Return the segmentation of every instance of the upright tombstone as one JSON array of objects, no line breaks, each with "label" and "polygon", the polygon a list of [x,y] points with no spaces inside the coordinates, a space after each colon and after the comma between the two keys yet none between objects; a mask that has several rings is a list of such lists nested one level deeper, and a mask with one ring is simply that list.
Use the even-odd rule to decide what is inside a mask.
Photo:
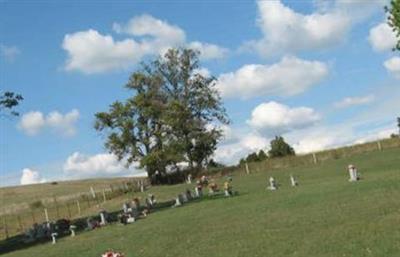
[{"label": "upright tombstone", "polygon": [[187,179],[187,184],[191,184],[192,182],[192,175],[190,174],[188,174]]},{"label": "upright tombstone", "polygon": [[353,165],[351,163],[348,167],[349,177],[349,182],[356,182],[358,180],[358,176],[356,167]]},{"label": "upright tombstone", "polygon": [[76,235],[75,231],[77,227],[74,225],[70,225],[69,230],[70,228],[71,236],[72,237],[74,237]]},{"label": "upright tombstone", "polygon": [[56,244],[56,238],[58,235],[58,233],[54,232],[51,234],[52,240],[52,244]]},{"label": "upright tombstone", "polygon": [[177,207],[182,205],[180,198],[180,195],[177,196],[179,197],[176,197],[174,206],[172,207]]},{"label": "upright tombstone", "polygon": [[106,217],[105,212],[104,210],[100,212],[100,217],[101,221],[100,224],[101,226],[105,226],[107,223],[107,221],[105,215]]},{"label": "upright tombstone", "polygon": [[273,177],[270,177],[269,180],[269,186],[266,188],[272,191],[278,190],[277,189],[277,188],[275,180]]},{"label": "upright tombstone", "polygon": [[294,187],[298,186],[298,182],[297,181],[292,174],[290,177],[291,186]]}]

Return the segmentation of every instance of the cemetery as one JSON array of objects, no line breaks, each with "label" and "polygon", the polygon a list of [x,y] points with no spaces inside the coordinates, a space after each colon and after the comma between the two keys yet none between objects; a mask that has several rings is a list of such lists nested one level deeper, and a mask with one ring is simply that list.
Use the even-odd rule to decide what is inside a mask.
[{"label": "cemetery", "polygon": [[[4,256],[29,256],[33,253],[41,252],[43,256],[72,256],[79,252],[87,252],[88,256],[99,256],[110,249],[125,256],[134,256],[136,249],[142,249],[142,256],[161,256],[158,248],[150,246],[154,239],[164,247],[183,240],[185,244],[178,244],[171,252],[177,255],[188,254],[195,256],[202,256],[201,246],[217,250],[224,256],[241,256],[241,254],[251,254],[260,237],[270,242],[271,246],[265,248],[258,245],[260,251],[266,254],[283,249],[283,243],[274,240],[284,235],[291,244],[289,256],[301,249],[301,256],[319,251],[312,247],[311,242],[326,245],[332,241],[345,246],[331,249],[336,253],[356,254],[360,252],[369,252],[361,246],[366,244],[374,246],[374,252],[387,256],[399,249],[394,242],[397,232],[389,230],[396,220],[395,212],[400,206],[396,199],[399,195],[398,185],[400,161],[398,147],[359,154],[348,157],[330,160],[320,164],[268,170],[259,173],[252,165],[248,165],[249,175],[245,167],[226,175],[193,177],[191,182],[170,186],[156,186],[130,193],[131,197],[111,199],[107,205],[97,209],[96,213],[90,216],[72,220],[64,219],[37,224],[26,230],[22,238],[23,242],[8,249],[7,241],[2,241],[1,250]],[[383,242],[374,242],[368,235],[360,237],[351,244],[345,243],[348,237],[353,237],[353,232],[375,220],[374,225],[363,228],[372,233],[386,233]],[[344,224],[350,227],[348,236],[338,231]],[[382,197],[386,198],[374,206],[369,205]],[[241,246],[238,253],[233,252],[232,247]],[[239,242],[235,232],[243,233]],[[338,212],[330,214],[330,208],[335,208]],[[315,228],[309,226],[313,219]],[[362,180],[354,184],[360,177],[362,172]],[[260,230],[260,222],[266,230]],[[355,168],[359,174],[353,174]],[[299,248],[300,244],[307,245]],[[304,215],[310,216],[306,220]],[[212,227],[207,225],[211,221]]]}]

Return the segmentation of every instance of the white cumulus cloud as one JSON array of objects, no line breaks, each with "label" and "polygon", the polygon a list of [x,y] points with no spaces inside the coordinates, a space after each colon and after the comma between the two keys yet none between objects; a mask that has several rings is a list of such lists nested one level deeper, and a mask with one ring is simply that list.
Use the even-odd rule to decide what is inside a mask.
[{"label": "white cumulus cloud", "polygon": [[317,12],[305,15],[297,12],[285,5],[280,1],[258,1],[257,3],[259,12],[258,25],[262,32],[263,36],[261,39],[249,42],[246,44],[245,48],[255,49],[261,56],[268,56],[290,52],[292,53],[303,50],[311,50],[325,48],[333,46],[343,41],[351,26],[351,19],[342,12],[337,9],[331,10],[328,12]]},{"label": "white cumulus cloud", "polygon": [[63,166],[64,172],[70,177],[79,178],[99,176],[107,176],[128,175],[132,175],[138,172],[138,169],[133,166],[126,168],[123,161],[119,161],[115,155],[107,153],[104,153],[92,155],[85,155],[79,152],[75,152],[70,156],[68,157]]},{"label": "white cumulus cloud", "polygon": [[27,134],[32,136],[38,134],[41,129],[45,126],[46,122],[43,113],[36,111],[32,111],[27,113],[26,113],[22,116],[20,121],[18,125],[18,128],[22,130]]},{"label": "white cumulus cloud", "polygon": [[142,15],[133,18],[125,24],[115,23],[113,25],[114,32],[127,36],[128,38],[121,40],[116,40],[110,35],[104,35],[97,31],[92,29],[73,33],[65,35],[62,47],[67,52],[68,56],[65,66],[65,70],[76,70],[88,74],[99,73],[114,70],[121,70],[128,69],[142,60],[145,56],[152,55],[162,54],[172,47],[192,47],[197,50],[201,51],[200,57],[203,59],[210,59],[221,58],[225,56],[228,50],[222,47],[212,44],[195,41],[193,42],[187,42],[185,32],[177,26],[155,18],[149,15]]},{"label": "white cumulus cloud", "polygon": [[273,136],[282,134],[293,130],[305,128],[313,125],[320,120],[320,115],[311,108],[305,107],[301,107],[291,108],[285,105],[273,101],[271,102],[263,103],[259,105],[252,111],[251,118],[247,122],[251,127],[262,133],[266,135]]},{"label": "white cumulus cloud", "polygon": [[254,50],[262,56],[267,57],[284,53],[293,53],[311,50],[325,49],[333,47],[345,42],[350,30],[357,24],[364,21],[375,13],[382,10],[387,0],[362,1],[336,0],[315,0],[313,2],[317,8],[313,11],[309,13],[300,13],[284,4],[282,0],[270,1],[257,0],[258,14],[257,24],[262,33],[262,38],[247,42],[240,48],[247,50]]},{"label": "white cumulus cloud", "polygon": [[387,70],[390,73],[397,78],[400,79],[400,57],[396,57],[398,56],[394,57],[393,57],[384,62],[384,66]]},{"label": "white cumulus cloud", "polygon": [[384,22],[374,27],[370,30],[368,39],[372,47],[375,51],[379,51],[379,52],[392,50],[395,46],[397,41],[395,34],[390,27],[386,22]]},{"label": "white cumulus cloud", "polygon": [[64,136],[73,136],[76,132],[76,127],[75,129],[76,122],[79,118],[79,110],[74,109],[69,112],[65,114],[55,111],[51,112],[45,117],[43,113],[38,111],[33,111],[23,114],[17,126],[21,130],[28,135],[32,136],[36,135],[46,128],[49,128],[60,134]]},{"label": "white cumulus cloud", "polygon": [[366,95],[368,96],[352,97],[347,97],[333,104],[337,108],[345,108],[353,106],[361,105],[365,105],[370,103],[374,101],[375,99],[376,98],[372,95]]},{"label": "white cumulus cloud", "polygon": [[32,184],[43,183],[47,181],[41,177],[38,171],[35,171],[28,168],[26,168],[22,170],[22,175],[20,180],[20,184],[23,185],[27,185]]},{"label": "white cumulus cloud", "polygon": [[244,99],[255,96],[270,95],[274,95],[289,96],[298,94],[317,84],[327,77],[329,72],[328,67],[325,63],[317,61],[310,61],[301,59],[294,57],[284,57],[281,61],[272,65],[267,65],[253,64],[245,65],[236,71],[222,74],[218,77],[217,88],[223,97],[236,97]]}]

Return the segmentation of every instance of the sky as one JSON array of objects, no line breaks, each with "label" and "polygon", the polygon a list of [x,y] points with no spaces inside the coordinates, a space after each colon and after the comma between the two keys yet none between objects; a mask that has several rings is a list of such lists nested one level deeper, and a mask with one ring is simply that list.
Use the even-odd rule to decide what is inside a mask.
[{"label": "sky", "polygon": [[222,98],[232,124],[222,127],[224,136],[213,157],[223,164],[234,164],[248,153],[262,149],[268,150],[270,140],[280,134],[301,154],[388,137],[392,133],[397,133],[396,117],[400,116],[400,54],[392,51],[397,38],[386,24],[385,0],[237,1],[88,1],[84,3],[77,1],[15,1],[1,0],[0,5],[0,90],[23,94],[24,100],[17,109],[20,113],[19,117],[3,116],[0,121],[0,186],[40,183],[48,181],[99,177],[132,176],[142,173],[134,166],[126,167],[104,148],[104,136],[94,130],[94,113],[107,110],[112,101],[127,99],[133,93],[123,88],[130,74],[139,68],[139,64],[155,58],[171,47],[189,47],[200,51],[201,69],[197,72],[217,77],[216,87]]}]

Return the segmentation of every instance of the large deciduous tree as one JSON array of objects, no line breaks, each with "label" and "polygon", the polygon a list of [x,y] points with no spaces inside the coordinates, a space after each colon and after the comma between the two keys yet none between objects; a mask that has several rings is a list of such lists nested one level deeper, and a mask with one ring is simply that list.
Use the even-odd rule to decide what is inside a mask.
[{"label": "large deciduous tree", "polygon": [[400,0],[393,0],[390,2],[390,6],[389,6],[385,8],[388,14],[388,23],[391,28],[392,28],[394,33],[395,33],[398,40],[394,50],[400,50]]},{"label": "large deciduous tree", "polygon": [[126,86],[129,90],[133,90],[133,95],[124,102],[117,101],[111,105],[109,111],[97,113],[95,127],[99,131],[104,131],[107,135],[105,146],[121,160],[125,160],[129,165],[137,161],[151,176],[157,171],[162,174],[167,171],[166,166],[172,166],[179,170],[179,162],[187,162],[191,170],[207,166],[208,159],[213,153],[222,134],[217,124],[225,124],[229,122],[220,97],[214,86],[216,82],[215,78],[202,75],[198,72],[199,68],[198,52],[188,49],[169,49],[165,55],[147,64],[143,64],[141,68],[132,74]]}]

